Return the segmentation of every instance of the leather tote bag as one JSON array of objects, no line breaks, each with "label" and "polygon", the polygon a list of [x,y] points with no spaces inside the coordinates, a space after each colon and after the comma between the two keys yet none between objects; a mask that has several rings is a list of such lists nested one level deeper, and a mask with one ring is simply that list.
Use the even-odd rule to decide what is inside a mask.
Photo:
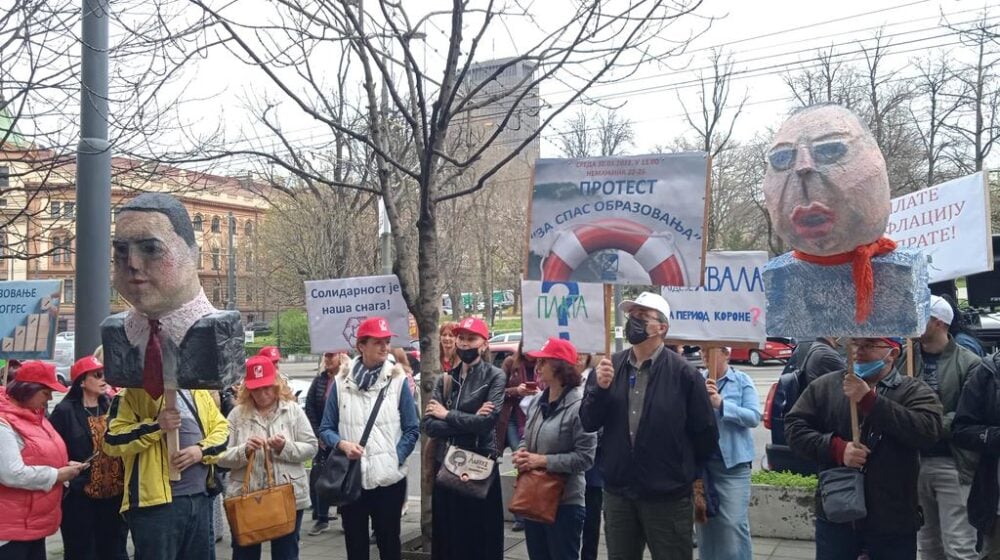
[{"label": "leather tote bag", "polygon": [[562,498],[567,478],[562,474],[551,473],[540,468],[519,473],[516,479],[513,495],[508,509],[512,513],[533,521],[550,525],[555,523],[557,511]]},{"label": "leather tote bag", "polygon": [[295,529],[297,512],[293,484],[275,484],[269,451],[264,452],[267,487],[250,493],[249,488],[256,451],[251,451],[249,455],[241,495],[224,499],[224,506],[233,539],[239,546],[248,546],[268,541],[291,534]]}]

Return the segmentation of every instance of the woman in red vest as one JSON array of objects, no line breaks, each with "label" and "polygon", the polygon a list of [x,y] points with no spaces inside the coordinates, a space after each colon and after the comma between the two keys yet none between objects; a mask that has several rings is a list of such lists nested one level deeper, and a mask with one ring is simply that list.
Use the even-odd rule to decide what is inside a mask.
[{"label": "woman in red vest", "polygon": [[69,462],[66,445],[44,415],[46,407],[53,391],[65,392],[66,388],[57,381],[54,365],[37,361],[28,361],[21,366],[15,381],[9,383],[0,394],[0,512],[0,560],[44,560],[46,556],[44,539],[58,530],[60,525],[63,484],[79,475],[87,464]]}]

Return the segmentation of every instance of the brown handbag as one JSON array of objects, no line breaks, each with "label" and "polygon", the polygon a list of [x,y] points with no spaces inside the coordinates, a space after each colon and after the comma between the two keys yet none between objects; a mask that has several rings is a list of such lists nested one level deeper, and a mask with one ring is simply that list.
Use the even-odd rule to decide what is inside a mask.
[{"label": "brown handbag", "polygon": [[297,512],[293,484],[275,484],[269,451],[265,451],[264,456],[267,484],[265,488],[253,492],[249,492],[249,483],[252,478],[252,471],[255,460],[255,451],[251,449],[243,483],[241,495],[224,499],[224,506],[234,541],[240,546],[248,546],[268,541],[291,534],[295,529]]},{"label": "brown handbag", "polygon": [[533,521],[550,525],[555,522],[558,508],[562,499],[566,481],[565,475],[552,473],[542,469],[536,469],[528,471],[520,472],[516,478],[514,492],[508,509],[512,513]]}]

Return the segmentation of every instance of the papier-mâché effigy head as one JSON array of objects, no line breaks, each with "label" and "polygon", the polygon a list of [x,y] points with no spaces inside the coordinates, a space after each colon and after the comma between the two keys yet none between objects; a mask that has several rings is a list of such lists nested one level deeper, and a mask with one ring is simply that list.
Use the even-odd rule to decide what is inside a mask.
[{"label": "papier-m\u00e2ch\u00e9 effigy head", "polygon": [[775,136],[767,156],[768,166],[763,185],[766,206],[777,233],[787,243],[800,252],[818,256],[836,255],[876,241],[885,233],[890,210],[890,191],[884,157],[867,126],[850,110],[838,105],[827,104],[806,107],[795,112],[784,122]]}]

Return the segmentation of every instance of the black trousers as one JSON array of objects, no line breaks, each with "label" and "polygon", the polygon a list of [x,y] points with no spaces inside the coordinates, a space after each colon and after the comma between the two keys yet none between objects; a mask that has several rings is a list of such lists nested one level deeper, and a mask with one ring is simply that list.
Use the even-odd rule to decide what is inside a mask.
[{"label": "black trousers", "polygon": [[0,560],[46,560],[46,555],[45,538],[32,541],[11,541],[0,547]]},{"label": "black trousers", "polygon": [[63,515],[60,529],[63,541],[66,560],[128,560],[126,548],[128,530],[126,522],[119,512],[122,502],[122,496],[105,499],[90,499],[81,490],[66,492],[62,503]]},{"label": "black trousers", "polygon": [[367,490],[363,490],[358,501],[341,507],[340,511],[348,560],[369,560],[369,544],[368,521],[371,517],[380,560],[401,560],[401,508],[406,492],[406,478],[390,486]]},{"label": "black trousers", "polygon": [[581,560],[596,560],[600,541],[601,522],[603,505],[603,487],[591,486],[586,486],[585,493],[585,507],[586,511],[583,529],[581,556]]}]

